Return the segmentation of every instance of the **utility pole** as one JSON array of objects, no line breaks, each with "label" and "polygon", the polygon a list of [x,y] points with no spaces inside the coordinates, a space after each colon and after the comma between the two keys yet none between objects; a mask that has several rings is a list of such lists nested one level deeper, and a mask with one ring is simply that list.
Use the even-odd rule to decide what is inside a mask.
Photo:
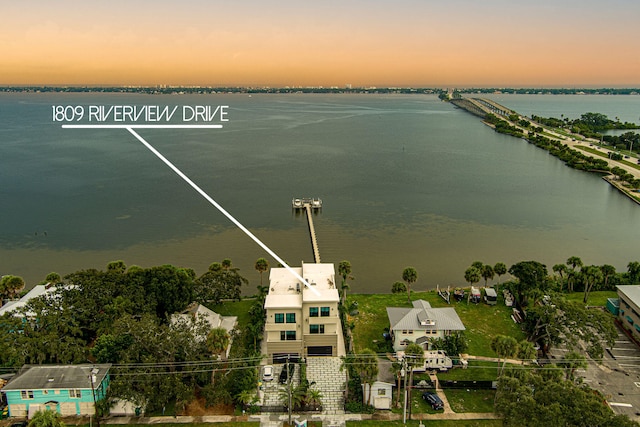
[{"label": "utility pole", "polygon": [[404,378],[405,379],[404,384],[405,385],[404,390],[403,411],[403,424],[406,424],[407,402],[407,367],[406,356],[405,354],[402,360],[403,368],[402,366],[401,374]]},{"label": "utility pole", "polygon": [[291,380],[291,375],[289,375],[290,369],[289,371],[289,366],[290,360],[289,362],[290,355],[287,355],[287,360],[285,368],[287,373],[287,378],[288,400],[288,424],[291,425],[292,411],[292,401]]},{"label": "utility pole", "polygon": [[96,423],[95,423],[97,427],[99,427],[100,423],[98,414],[97,407],[95,392],[95,384],[96,376],[99,371],[98,369],[94,367],[91,371],[89,377],[90,377],[91,385],[91,389],[94,406],[94,416]]}]

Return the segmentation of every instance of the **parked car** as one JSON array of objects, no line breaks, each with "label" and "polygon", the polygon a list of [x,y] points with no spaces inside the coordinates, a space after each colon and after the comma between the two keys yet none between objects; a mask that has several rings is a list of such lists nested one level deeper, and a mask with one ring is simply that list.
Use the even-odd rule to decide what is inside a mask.
[{"label": "parked car", "polygon": [[288,379],[292,376],[295,370],[295,364],[291,363],[289,363],[289,369],[287,372],[287,368],[285,364],[283,367],[279,377],[279,381],[282,385],[283,384],[287,383]]},{"label": "parked car", "polygon": [[268,382],[268,381],[272,381],[274,378],[274,367],[271,365],[265,365],[263,369],[263,381]]},{"label": "parked car", "polygon": [[436,410],[440,410],[444,409],[444,404],[443,402],[438,395],[434,392],[424,392],[422,396],[422,397],[425,401],[431,405],[432,409]]}]

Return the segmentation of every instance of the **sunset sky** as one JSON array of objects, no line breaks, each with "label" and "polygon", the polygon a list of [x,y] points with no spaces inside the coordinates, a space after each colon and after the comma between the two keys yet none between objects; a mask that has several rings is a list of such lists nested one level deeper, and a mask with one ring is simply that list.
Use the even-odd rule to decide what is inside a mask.
[{"label": "sunset sky", "polygon": [[201,0],[111,1],[34,0],[5,2],[0,7],[0,85],[151,85],[346,86],[500,86],[571,87],[640,86],[640,1],[636,0],[484,0],[344,0],[302,1],[284,0],[262,1],[211,1]]}]

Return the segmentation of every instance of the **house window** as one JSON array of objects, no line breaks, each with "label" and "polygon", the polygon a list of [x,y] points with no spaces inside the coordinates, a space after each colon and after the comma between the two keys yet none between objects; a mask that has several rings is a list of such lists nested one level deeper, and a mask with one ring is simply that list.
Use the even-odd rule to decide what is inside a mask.
[{"label": "house window", "polygon": [[21,392],[21,397],[23,400],[28,399],[32,399],[34,398],[34,394],[33,390],[24,390],[22,391]]},{"label": "house window", "polygon": [[47,390],[42,390],[42,394],[44,395],[48,395],[49,393],[49,391]]},{"label": "house window", "polygon": [[79,389],[70,389],[69,392],[69,397],[72,398],[81,398],[81,390]]},{"label": "house window", "polygon": [[329,317],[330,315],[330,307],[321,307],[321,317]]},{"label": "house window", "polygon": [[275,323],[284,323],[284,313],[276,313],[275,316]]},{"label": "house window", "polygon": [[318,307],[310,307],[309,310],[309,317],[318,317],[319,313],[319,311]]},{"label": "house window", "polygon": [[316,325],[318,324],[313,324],[311,325],[310,326],[310,334],[324,334],[325,332],[325,326],[324,324]]},{"label": "house window", "polygon": [[285,340],[296,340],[296,331],[281,331],[280,334],[280,339],[284,341]]},{"label": "house window", "polygon": [[379,388],[377,393],[379,397],[380,396],[385,396],[386,394],[386,389],[380,388]]},{"label": "house window", "polygon": [[295,316],[296,318],[295,313],[287,313],[286,316],[286,323],[295,323],[296,321]]},{"label": "house window", "polygon": [[626,316],[627,323],[628,321],[631,325],[632,324],[634,323],[633,319],[630,316]]}]

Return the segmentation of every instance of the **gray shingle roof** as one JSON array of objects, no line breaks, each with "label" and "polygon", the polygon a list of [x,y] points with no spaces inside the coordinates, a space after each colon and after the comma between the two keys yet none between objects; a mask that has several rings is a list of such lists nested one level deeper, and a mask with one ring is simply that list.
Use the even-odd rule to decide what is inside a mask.
[{"label": "gray shingle roof", "polygon": [[[423,300],[413,301],[414,308],[409,308],[387,307],[387,313],[392,330],[446,330],[453,331],[466,329],[453,307],[436,308],[431,308],[429,303]],[[433,325],[429,325],[421,324],[421,321],[429,320],[436,323]]]},{"label": "gray shingle roof", "polygon": [[4,391],[13,390],[31,390],[54,389],[91,389],[92,380],[91,375],[92,369],[96,368],[98,371],[93,385],[96,390],[106,375],[112,364],[87,364],[85,365],[26,365],[22,367],[20,371],[3,389]]}]

